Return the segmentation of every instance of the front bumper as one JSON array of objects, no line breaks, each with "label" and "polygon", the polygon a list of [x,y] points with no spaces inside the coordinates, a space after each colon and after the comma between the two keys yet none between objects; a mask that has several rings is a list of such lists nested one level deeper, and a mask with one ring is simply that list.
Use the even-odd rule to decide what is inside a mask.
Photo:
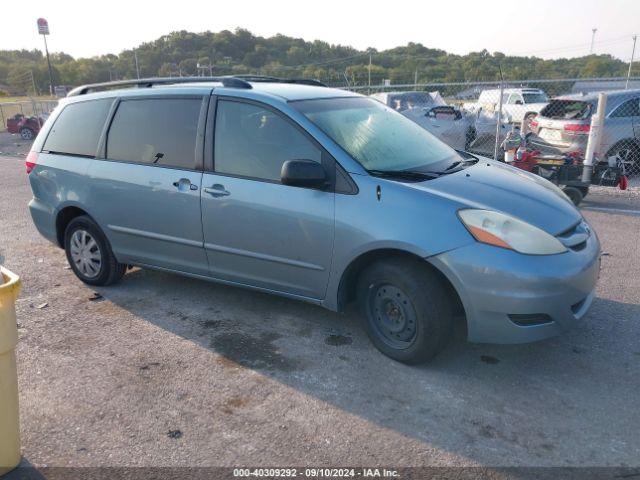
[{"label": "front bumper", "polygon": [[[553,336],[578,325],[592,303],[600,268],[600,246],[596,234],[592,233],[583,248],[577,251],[571,250],[562,254],[546,256],[525,255],[497,247],[476,243],[429,258],[430,262],[446,275],[456,289],[464,306],[467,320],[469,341],[488,343],[522,343],[536,341]],[[520,325],[511,318],[541,316],[546,322],[530,325]]]}]

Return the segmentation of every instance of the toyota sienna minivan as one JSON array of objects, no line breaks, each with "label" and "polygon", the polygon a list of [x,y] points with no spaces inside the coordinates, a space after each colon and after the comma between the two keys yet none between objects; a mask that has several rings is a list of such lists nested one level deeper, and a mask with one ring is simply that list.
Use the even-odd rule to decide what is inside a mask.
[{"label": "toyota sienna minivan", "polygon": [[71,92],[46,122],[25,162],[34,196],[28,207],[41,235],[65,249],[68,262],[79,279],[90,285],[106,286],[121,280],[129,265],[155,269],[286,296],[340,311],[352,300],[358,303],[366,330],[373,344],[387,356],[407,364],[426,361],[442,349],[451,334],[454,316],[466,319],[468,341],[512,344],[543,339],[579,324],[592,302],[599,271],[600,246],[596,234],[564,194],[552,184],[536,176],[500,163],[453,150],[405,117],[373,99],[306,80],[282,80],[258,77],[204,79],[152,79],[83,86]]}]

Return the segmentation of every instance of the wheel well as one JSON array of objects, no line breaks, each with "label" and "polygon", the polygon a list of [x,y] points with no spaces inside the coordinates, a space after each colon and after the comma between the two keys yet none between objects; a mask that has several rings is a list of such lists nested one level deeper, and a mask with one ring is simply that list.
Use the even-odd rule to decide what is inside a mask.
[{"label": "wheel well", "polygon": [[348,303],[355,300],[356,296],[356,287],[359,275],[370,265],[379,260],[396,258],[409,259],[419,264],[424,268],[429,269],[439,277],[447,292],[452,302],[453,310],[455,314],[464,314],[464,308],[461,300],[456,290],[449,280],[442,272],[419,256],[402,250],[392,249],[379,249],[364,253],[352,261],[344,272],[341,279],[338,291],[338,310],[343,311]]},{"label": "wheel well", "polygon": [[64,234],[67,226],[72,219],[82,215],[88,215],[85,211],[77,207],[70,206],[62,209],[58,214],[56,218],[56,230],[57,240],[60,247],[64,248]]},{"label": "wheel well", "polygon": [[637,151],[640,152],[640,142],[633,138],[629,138],[618,141],[614,144],[607,152],[605,156],[608,158],[610,156],[618,149],[623,146],[628,145],[634,146]]}]

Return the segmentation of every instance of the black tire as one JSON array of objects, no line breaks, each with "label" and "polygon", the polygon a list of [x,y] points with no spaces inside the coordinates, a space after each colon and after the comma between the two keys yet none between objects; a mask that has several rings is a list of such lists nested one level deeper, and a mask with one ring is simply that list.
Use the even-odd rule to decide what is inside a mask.
[{"label": "black tire", "polygon": [[[70,221],[65,230],[64,241],[65,252],[70,266],[78,278],[85,283],[94,286],[105,286],[113,284],[119,281],[126,271],[126,264],[118,263],[112,251],[109,242],[100,228],[90,217],[83,215],[74,218]],[[93,244],[85,242],[81,250],[83,259],[75,262],[73,256],[77,258],[79,254],[74,242],[83,236],[82,232],[87,232],[83,237],[93,239],[96,247],[91,250],[85,247]],[[100,260],[98,268],[93,262],[85,261],[87,256],[100,256]],[[95,269],[95,273],[86,268],[83,272],[83,264],[91,263]]]},{"label": "black tire", "polygon": [[584,196],[580,188],[568,186],[563,188],[564,193],[569,197],[576,207],[577,206],[582,202]]},{"label": "black tire", "polygon": [[393,359],[406,364],[416,364],[425,362],[435,356],[444,346],[451,335],[453,323],[451,301],[441,280],[436,274],[417,261],[406,259],[390,259],[376,262],[365,269],[358,278],[357,291],[358,302],[362,313],[365,329],[374,346],[384,354]]},{"label": "black tire", "polygon": [[582,197],[583,199],[588,195],[589,191],[589,187],[578,187],[578,188],[582,194]]},{"label": "black tire", "polygon": [[22,127],[20,131],[20,135],[23,140],[32,140],[35,136],[35,132],[30,128],[26,127]]},{"label": "black tire", "polygon": [[611,156],[618,157],[625,165],[626,175],[632,177],[640,174],[640,145],[636,142],[632,140],[627,140],[617,143],[606,155],[607,160]]}]

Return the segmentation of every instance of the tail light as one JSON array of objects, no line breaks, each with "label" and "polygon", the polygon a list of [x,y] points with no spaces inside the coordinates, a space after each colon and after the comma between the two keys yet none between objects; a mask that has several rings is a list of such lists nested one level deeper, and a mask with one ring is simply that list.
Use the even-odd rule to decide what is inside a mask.
[{"label": "tail light", "polygon": [[539,125],[537,121],[533,120],[531,120],[529,124],[531,128],[538,128],[538,124]]},{"label": "tail light", "polygon": [[568,124],[564,126],[564,130],[571,133],[576,134],[588,134],[590,131],[590,125],[588,124]]},{"label": "tail light", "polygon": [[30,175],[31,171],[35,168],[37,162],[38,154],[36,151],[30,151],[25,160],[26,171],[28,175],[29,173]]}]

